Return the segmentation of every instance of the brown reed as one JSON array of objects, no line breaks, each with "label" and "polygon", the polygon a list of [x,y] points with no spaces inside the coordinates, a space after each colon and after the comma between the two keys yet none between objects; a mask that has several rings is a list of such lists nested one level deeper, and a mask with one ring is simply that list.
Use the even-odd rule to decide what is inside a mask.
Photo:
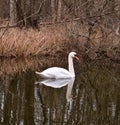
[{"label": "brown reed", "polygon": [[[94,54],[96,58],[96,56],[94,53],[95,52],[100,48],[102,47],[104,50],[104,47],[108,48],[106,50],[115,44],[115,46],[117,46],[119,40],[115,39],[112,39],[110,38],[114,36],[107,37],[106,41],[104,38],[100,37],[102,33],[97,29],[97,31],[96,35],[90,36],[90,41],[85,37],[84,36],[88,36],[87,26],[80,26],[80,24],[74,23],[67,23],[69,24],[61,25],[63,24],[58,25],[48,26],[44,26],[40,27],[40,31],[35,30],[31,29],[25,29],[15,28],[7,29],[5,33],[3,29],[0,32],[0,57],[13,57],[17,58],[22,57],[29,57],[41,55],[58,55],[55,53],[59,52],[63,52],[67,53],[71,51],[78,51],[83,50],[81,51],[86,51],[86,47],[89,51],[86,52],[90,52],[93,51],[93,56]],[[79,34],[82,34],[83,36],[79,36]],[[4,32],[4,35],[1,34],[3,34]]]},{"label": "brown reed", "polygon": [[5,33],[0,40],[1,45],[0,48],[0,56],[3,57],[24,57],[35,56],[40,54],[53,53],[53,52],[61,50],[62,45],[63,46],[62,42],[68,39],[66,35],[65,30],[62,28],[57,29],[49,28],[42,28],[39,32],[35,30],[31,29],[26,29],[28,30],[16,28],[14,29],[8,29]]}]

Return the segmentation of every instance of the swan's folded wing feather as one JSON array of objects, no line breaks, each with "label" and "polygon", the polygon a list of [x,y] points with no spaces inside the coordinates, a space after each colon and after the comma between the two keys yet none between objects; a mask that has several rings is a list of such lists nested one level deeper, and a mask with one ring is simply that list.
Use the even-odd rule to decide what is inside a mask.
[{"label": "swan's folded wing feather", "polygon": [[43,78],[50,78],[50,75],[53,79],[55,76],[55,75],[49,73],[39,72],[36,71],[35,73],[39,75]]},{"label": "swan's folded wing feather", "polygon": [[36,73],[39,74],[41,77],[46,78],[71,78],[72,76],[70,72],[63,68],[55,67],[51,67],[53,68],[49,68],[43,71],[44,72]]},{"label": "swan's folded wing feather", "polygon": [[45,75],[50,76],[50,78],[71,78],[71,73],[67,70],[63,68],[55,67],[51,67],[53,68],[48,68],[47,70],[43,71],[43,74],[47,74]]}]

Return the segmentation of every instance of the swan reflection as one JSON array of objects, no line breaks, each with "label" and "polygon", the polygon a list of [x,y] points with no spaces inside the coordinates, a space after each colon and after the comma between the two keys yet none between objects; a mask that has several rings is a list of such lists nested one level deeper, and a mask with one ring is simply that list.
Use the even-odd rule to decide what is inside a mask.
[{"label": "swan reflection", "polygon": [[75,78],[70,78],[68,79],[45,79],[39,82],[35,82],[35,84],[42,84],[49,87],[56,88],[61,88],[65,86],[67,86],[66,96],[67,102],[73,101],[72,100],[72,94],[71,94],[74,82]]},{"label": "swan reflection", "polygon": [[75,79],[71,79],[68,84],[67,89],[66,96],[67,102],[73,101],[72,100],[73,96],[72,98],[72,92],[71,94],[74,82]]}]

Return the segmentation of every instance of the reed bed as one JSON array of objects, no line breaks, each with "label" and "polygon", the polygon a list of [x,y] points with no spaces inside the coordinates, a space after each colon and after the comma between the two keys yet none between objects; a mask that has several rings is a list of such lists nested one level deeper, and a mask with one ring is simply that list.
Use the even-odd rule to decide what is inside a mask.
[{"label": "reed bed", "polygon": [[70,51],[83,52],[87,52],[87,53],[92,59],[96,58],[96,52],[101,51],[101,48],[107,52],[110,56],[114,57],[115,53],[113,49],[117,46],[117,48],[119,44],[119,40],[113,36],[115,34],[109,35],[106,39],[103,37],[101,37],[102,32],[97,28],[95,29],[97,33],[90,36],[90,42],[87,37],[83,37],[88,35],[88,27],[86,26],[82,26],[81,24],[77,23],[69,23],[64,25],[62,24],[50,26],[44,26],[40,27],[40,30],[27,29],[13,28],[5,30],[1,30],[0,33],[0,57],[13,57],[17,58],[22,57],[29,57],[41,55],[58,55],[55,53],[60,53],[64,52],[65,53],[69,53]]},{"label": "reed bed", "polygon": [[[69,38],[66,34],[66,32],[64,28],[54,29],[56,28],[45,28],[47,27],[43,28],[39,31],[38,31],[31,29],[26,29],[28,30],[22,29],[22,30],[18,28],[12,29],[8,29],[5,33],[0,40],[1,45],[0,48],[0,56],[3,57],[26,57],[39,55],[44,54],[52,54],[58,51],[62,50],[62,48],[65,44],[65,42],[67,42]],[[5,31],[1,31],[1,35],[3,32]],[[64,40],[64,45],[63,43]]]}]

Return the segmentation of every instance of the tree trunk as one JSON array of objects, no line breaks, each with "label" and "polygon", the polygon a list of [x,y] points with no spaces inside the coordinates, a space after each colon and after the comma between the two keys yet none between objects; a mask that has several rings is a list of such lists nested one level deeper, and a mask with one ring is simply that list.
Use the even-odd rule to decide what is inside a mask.
[{"label": "tree trunk", "polygon": [[17,19],[16,6],[16,1],[14,0],[10,0],[10,25],[16,25]]},{"label": "tree trunk", "polygon": [[0,18],[2,18],[2,0],[0,0]]},{"label": "tree trunk", "polygon": [[58,4],[57,15],[57,21],[60,21],[61,20],[62,10],[62,0],[58,0]]},{"label": "tree trunk", "polygon": [[52,18],[52,22],[55,22],[56,20],[56,13],[55,4],[55,0],[51,0],[51,12]]},{"label": "tree trunk", "polygon": [[38,0],[37,3],[35,0],[31,0],[31,16],[32,14],[31,19],[31,24],[32,28],[37,29],[38,29],[38,19],[37,16],[39,15],[35,14],[38,10],[37,9]]}]

